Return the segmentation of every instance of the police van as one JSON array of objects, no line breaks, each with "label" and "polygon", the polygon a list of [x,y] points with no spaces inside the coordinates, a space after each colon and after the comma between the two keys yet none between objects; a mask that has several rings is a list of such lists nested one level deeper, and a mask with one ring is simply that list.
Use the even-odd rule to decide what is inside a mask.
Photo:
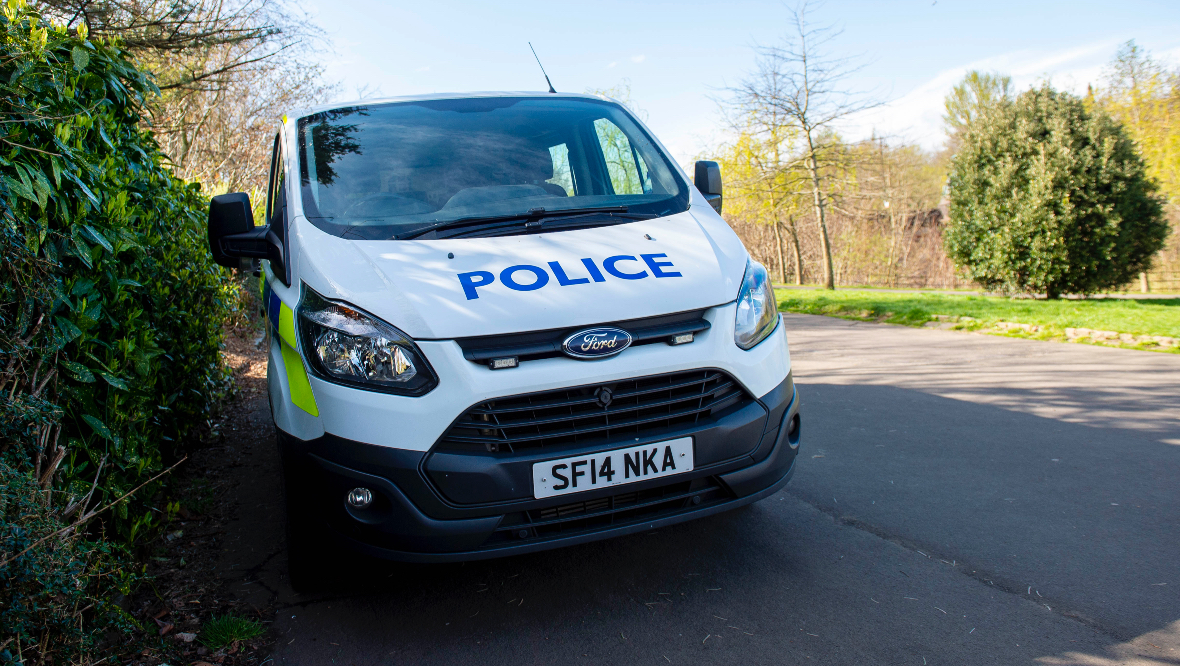
[{"label": "police van", "polygon": [[494,93],[400,98],[326,107],[284,117],[275,138],[263,224],[256,227],[248,194],[214,196],[207,226],[212,255],[223,266],[257,268],[261,274],[263,307],[269,321],[267,386],[283,467],[290,574],[296,586],[314,581],[327,556],[349,550],[397,561],[436,562],[474,560],[553,548],[656,528],[738,507],[775,493],[792,478],[801,424],[785,334],[768,275],[721,217],[723,179],[715,162],[696,162],[692,181],[642,123],[616,101],[576,94]]}]

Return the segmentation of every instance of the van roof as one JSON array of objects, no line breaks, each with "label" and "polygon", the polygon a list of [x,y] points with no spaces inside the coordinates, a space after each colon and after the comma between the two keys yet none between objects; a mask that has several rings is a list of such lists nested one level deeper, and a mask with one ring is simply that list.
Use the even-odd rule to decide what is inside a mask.
[{"label": "van roof", "polygon": [[550,93],[546,91],[492,91],[494,92],[436,93],[421,95],[362,99],[350,101],[342,101],[310,107],[300,108],[285,114],[285,119],[294,120],[320,112],[360,105],[372,105],[390,103],[426,101],[448,99],[464,99],[494,97],[523,97],[600,99],[618,103],[617,100],[601,95],[573,93]]}]

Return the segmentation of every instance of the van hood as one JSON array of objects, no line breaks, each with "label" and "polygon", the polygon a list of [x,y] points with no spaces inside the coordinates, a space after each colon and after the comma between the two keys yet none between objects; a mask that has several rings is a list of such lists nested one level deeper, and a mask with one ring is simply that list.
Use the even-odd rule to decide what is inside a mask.
[{"label": "van hood", "polygon": [[493,238],[390,241],[347,240],[326,234],[301,219],[301,249],[297,270],[304,282],[323,296],[346,301],[385,320],[416,339],[446,339],[590,325],[698,309],[728,303],[736,297],[748,255],[736,236],[712,210],[697,215],[691,210],[668,217],[592,229]]}]

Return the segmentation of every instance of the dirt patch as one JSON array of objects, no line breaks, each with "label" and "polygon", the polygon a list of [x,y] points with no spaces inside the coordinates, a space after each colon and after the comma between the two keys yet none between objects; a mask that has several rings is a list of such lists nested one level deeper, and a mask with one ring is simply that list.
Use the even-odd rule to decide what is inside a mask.
[{"label": "dirt patch", "polygon": [[[266,359],[260,331],[243,328],[228,332],[224,355],[235,376],[235,390],[218,419],[209,423],[210,435],[190,452],[188,461],[177,469],[166,498],[160,498],[167,521],[166,529],[147,546],[146,581],[127,601],[125,608],[149,634],[154,633],[140,653],[122,656],[121,663],[147,666],[208,663],[230,666],[260,664],[269,657],[274,640],[269,629],[274,619],[273,594],[266,590],[261,596],[247,586],[252,571],[234,566],[241,553],[239,536],[244,528],[237,517],[244,502],[258,499],[244,489],[254,486],[261,473],[257,461],[275,461],[273,434],[267,403]],[[219,645],[205,629],[214,617],[240,617],[265,629],[260,636]],[[277,519],[278,530],[270,541],[276,557],[281,548],[281,510],[262,512]],[[281,509],[277,496],[272,498],[276,508]]]}]

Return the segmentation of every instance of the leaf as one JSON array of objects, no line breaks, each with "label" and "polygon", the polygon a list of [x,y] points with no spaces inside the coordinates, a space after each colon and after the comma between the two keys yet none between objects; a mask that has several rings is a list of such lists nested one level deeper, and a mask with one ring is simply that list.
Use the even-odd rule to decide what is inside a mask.
[{"label": "leaf", "polygon": [[67,172],[62,174],[76,183],[82,190],[85,195],[96,205],[100,203],[98,198],[94,194],[78,177],[71,173]]},{"label": "leaf", "polygon": [[88,53],[79,46],[75,46],[71,52],[72,61],[76,70],[80,71],[86,67],[89,63],[90,58]]},{"label": "leaf", "polygon": [[81,295],[88,295],[95,291],[94,286],[96,281],[89,279],[83,278],[75,282],[69,293],[74,296]]},{"label": "leaf", "polygon": [[94,374],[87,368],[83,365],[76,362],[68,361],[63,363],[64,366],[73,372],[78,375],[78,379],[84,383],[91,383],[95,381]]},{"label": "leaf", "polygon": [[27,183],[16,180],[8,176],[3,176],[3,180],[8,189],[15,194],[34,203],[38,203],[38,199],[31,186]]},{"label": "leaf", "polygon": [[110,385],[118,389],[126,391],[129,388],[123,380],[106,373],[99,373],[102,378]]},{"label": "leaf", "polygon": [[56,319],[59,331],[60,331],[67,342],[74,340],[82,335],[82,331],[72,322],[62,317],[57,317]]},{"label": "leaf", "polygon": [[144,286],[136,281],[131,279],[118,279],[118,284],[122,286],[141,287]]},{"label": "leaf", "polygon": [[93,268],[93,262],[90,256],[90,249],[80,237],[74,235],[73,240],[75,248],[74,254],[89,268]]},{"label": "leaf", "polygon": [[109,441],[115,441],[115,439],[110,431],[102,421],[88,414],[82,416],[82,419],[101,437]]},{"label": "leaf", "polygon": [[114,149],[114,144],[106,133],[104,125],[100,124],[98,127],[99,135],[103,140],[110,148]]},{"label": "leaf", "polygon": [[84,223],[83,227],[88,233],[87,235],[93,240],[109,252],[113,252],[113,248],[112,246],[105,236],[91,226]]},{"label": "leaf", "polygon": [[37,196],[37,203],[44,211],[51,191],[51,187],[48,180],[44,174],[40,169],[28,169],[33,176],[32,186]]},{"label": "leaf", "polygon": [[13,71],[8,82],[10,86],[17,82],[23,74],[33,67],[35,63],[35,60],[31,59],[23,63]]}]

